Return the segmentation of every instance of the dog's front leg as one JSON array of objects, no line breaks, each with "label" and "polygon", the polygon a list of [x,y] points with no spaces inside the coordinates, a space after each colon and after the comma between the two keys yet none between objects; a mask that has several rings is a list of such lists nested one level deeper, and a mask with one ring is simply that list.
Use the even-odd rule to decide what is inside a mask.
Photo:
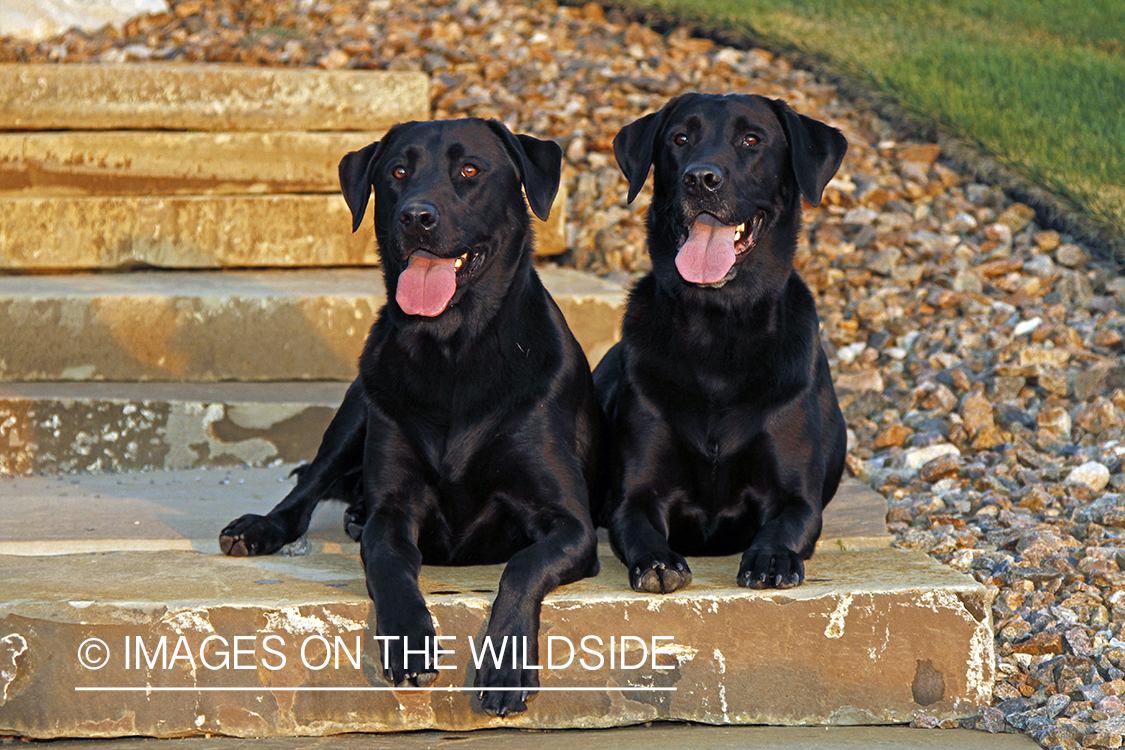
[{"label": "dog's front leg", "polygon": [[285,545],[298,539],[307,531],[313,511],[320,500],[331,497],[350,501],[350,485],[358,481],[358,473],[361,468],[367,417],[367,409],[361,383],[357,380],[349,388],[340,407],[326,430],[314,460],[296,471],[298,477],[297,484],[280,503],[265,515],[247,514],[231,522],[220,533],[220,547],[225,554],[233,556],[265,555],[275,552]]},{"label": "dog's front leg", "polygon": [[668,542],[668,530],[661,513],[661,494],[650,488],[639,488],[630,492],[627,498],[616,510],[611,521],[611,538],[617,552],[628,568],[630,584],[635,591],[661,594],[670,593],[689,585],[692,580],[692,573],[685,558],[672,550]]},{"label": "dog's front leg", "polygon": [[397,425],[373,405],[368,412],[368,426],[363,459],[363,493],[366,515],[359,541],[368,592],[375,606],[376,633],[380,638],[383,674],[392,685],[425,687],[433,683],[438,674],[432,659],[436,634],[432,618],[419,587],[418,579],[423,557],[418,542],[421,526],[436,502],[434,491],[421,476],[410,444]]},{"label": "dog's front leg", "polygon": [[671,593],[690,584],[693,576],[685,558],[672,550],[669,544],[668,507],[683,484],[679,459],[673,449],[674,441],[666,422],[655,415],[632,390],[624,390],[619,412],[615,445],[617,468],[614,491],[619,500],[609,521],[610,538],[616,553],[627,567],[631,586],[635,591],[662,594]]},{"label": "dog's front leg", "polygon": [[417,523],[410,513],[392,503],[384,503],[369,515],[361,536],[361,555],[365,569],[368,592],[375,605],[377,635],[380,639],[383,672],[386,679],[394,686],[412,685],[422,687],[432,684],[439,674],[432,660],[436,635],[432,618],[418,584],[422,555],[417,544]]},{"label": "dog's front leg", "polygon": [[[485,636],[492,646],[476,673],[475,686],[480,688],[481,709],[488,714],[502,717],[525,711],[527,702],[539,686],[538,645],[541,606],[544,596],[561,584],[573,582],[596,572],[596,534],[590,518],[561,514],[549,522],[545,535],[533,544],[512,556],[503,572]],[[491,657],[502,653],[502,658]]]},{"label": "dog's front leg", "polygon": [[790,588],[803,583],[805,574],[803,561],[811,557],[821,530],[822,512],[819,502],[819,494],[791,493],[784,500],[781,511],[763,525],[742,557],[737,579],[738,585],[754,589],[777,588]]}]

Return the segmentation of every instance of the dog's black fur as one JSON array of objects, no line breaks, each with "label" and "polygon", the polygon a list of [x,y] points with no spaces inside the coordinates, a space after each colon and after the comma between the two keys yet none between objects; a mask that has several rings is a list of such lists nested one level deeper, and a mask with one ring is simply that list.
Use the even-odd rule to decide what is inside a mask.
[{"label": "dog's black fur", "polygon": [[[631,202],[654,165],[654,194],[646,219],[652,271],[637,283],[628,302],[621,341],[601,360],[594,374],[599,399],[613,427],[612,485],[605,517],[615,551],[627,566],[633,589],[664,594],[689,584],[692,576],[684,555],[742,555],[737,584],[755,588],[795,586],[804,580],[804,560],[811,556],[821,529],[823,508],[839,486],[846,450],[846,430],[820,340],[813,297],[793,268],[803,196],[815,206],[848,147],[839,131],[792,111],[785,103],[756,96],[692,95],[672,99],[664,108],[625,127],[615,138],[614,151],[628,181]],[[705,211],[714,226],[745,225],[726,277],[708,284],[687,282],[677,267],[677,254],[695,221]]]},{"label": "dog's black fur", "polygon": [[[404,637],[415,651],[436,634],[418,583],[419,566],[505,563],[486,634],[520,647],[520,664],[536,664],[541,602],[549,590],[597,573],[596,539],[589,502],[596,471],[600,419],[587,360],[532,266],[532,238],[523,190],[535,215],[546,218],[560,181],[561,149],[554,143],[511,133],[497,122],[472,119],[395,125],[381,141],[345,156],[339,168],[342,188],[358,229],[373,186],[376,231],[389,299],[372,328],[360,360],[360,373],[327,431],[315,459],[299,474],[297,486],[267,516],[245,515],[221,531],[221,548],[230,555],[269,554],[305,533],[315,504],[326,498],[347,500],[346,526],[360,547],[379,635]],[[442,259],[465,258],[456,273],[456,290],[444,311],[408,315],[399,303],[398,282],[415,252]],[[500,716],[523,711],[539,680],[536,669],[486,666],[475,675],[483,712]],[[438,676],[432,664],[419,653],[404,660],[400,640],[384,652],[391,684],[429,685]],[[523,687],[524,691],[487,690],[498,687]]]}]

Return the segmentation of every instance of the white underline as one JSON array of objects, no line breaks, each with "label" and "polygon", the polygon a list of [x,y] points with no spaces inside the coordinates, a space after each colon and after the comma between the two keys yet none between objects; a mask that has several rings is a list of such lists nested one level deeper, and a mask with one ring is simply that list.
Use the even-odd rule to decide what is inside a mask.
[{"label": "white underline", "polygon": [[327,686],[322,687],[133,687],[109,687],[74,687],[75,692],[278,692],[481,692],[485,691],[534,692],[597,692],[620,691],[675,692],[677,687],[621,686],[593,687],[582,686],[574,687],[541,687],[537,688],[507,687],[482,688],[474,687],[400,687],[382,686],[340,687]]}]

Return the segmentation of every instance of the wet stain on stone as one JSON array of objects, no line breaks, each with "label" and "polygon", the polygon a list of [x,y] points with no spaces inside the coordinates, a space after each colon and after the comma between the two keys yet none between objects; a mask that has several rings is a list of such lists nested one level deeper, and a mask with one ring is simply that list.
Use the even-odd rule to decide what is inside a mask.
[{"label": "wet stain on stone", "polygon": [[922,706],[929,706],[940,701],[944,698],[945,686],[944,678],[941,672],[936,669],[932,661],[928,660],[917,660],[915,675],[911,686],[914,701]]}]

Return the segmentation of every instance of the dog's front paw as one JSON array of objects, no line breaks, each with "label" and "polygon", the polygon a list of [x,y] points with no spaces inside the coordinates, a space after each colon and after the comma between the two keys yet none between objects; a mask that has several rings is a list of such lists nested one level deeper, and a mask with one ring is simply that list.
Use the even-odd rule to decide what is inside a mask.
[{"label": "dog's front paw", "polygon": [[804,581],[804,565],[800,556],[787,548],[751,547],[743,555],[737,579],[738,585],[754,589],[777,588],[781,589],[795,587]]},{"label": "dog's front paw", "polygon": [[380,639],[381,644],[383,673],[385,679],[396,687],[428,687],[436,681],[438,673],[433,661],[436,633],[431,629],[418,635],[393,637]]},{"label": "dog's front paw", "polygon": [[635,591],[653,593],[671,593],[690,584],[692,580],[692,574],[686,561],[682,556],[670,551],[666,553],[649,553],[629,565],[630,584]]},{"label": "dog's front paw", "polygon": [[223,553],[230,556],[252,556],[272,554],[300,536],[292,535],[278,520],[265,516],[247,514],[230,523],[220,532],[219,543]]},{"label": "dog's front paw", "polygon": [[519,643],[515,663],[521,666],[512,667],[513,660],[509,654],[505,652],[505,658],[493,660],[486,659],[477,671],[474,685],[480,690],[479,697],[482,711],[489,715],[502,718],[524,712],[527,708],[527,702],[536,695],[539,684],[538,670],[522,667],[535,661],[535,656],[524,653],[522,640],[510,636],[511,643]]}]

